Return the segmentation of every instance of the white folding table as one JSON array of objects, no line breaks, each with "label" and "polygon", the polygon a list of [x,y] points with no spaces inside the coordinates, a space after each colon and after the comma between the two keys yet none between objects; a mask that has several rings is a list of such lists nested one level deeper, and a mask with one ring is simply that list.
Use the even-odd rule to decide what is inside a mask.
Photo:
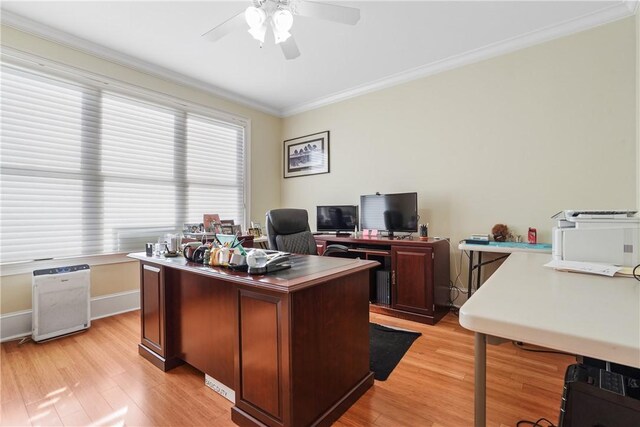
[{"label": "white folding table", "polygon": [[608,277],[558,271],[542,266],[552,258],[548,254],[514,253],[504,263],[460,309],[459,321],[462,326],[475,332],[475,427],[484,427],[486,422],[486,344],[488,335],[532,344],[640,368],[640,282],[632,278]]},{"label": "white folding table", "polygon": [[[551,253],[552,248],[551,244],[545,243],[532,244],[520,242],[492,242],[485,244],[474,244],[463,242],[459,243],[458,250],[469,251],[469,268],[467,290],[467,299],[471,297],[473,282],[473,271],[477,269],[476,284],[476,290],[481,286],[481,274],[482,266],[498,261],[507,257],[512,253],[519,252],[544,253]],[[482,254],[486,252],[502,254],[504,255],[484,262],[482,262]],[[477,253],[477,262],[474,264],[474,253]]]}]

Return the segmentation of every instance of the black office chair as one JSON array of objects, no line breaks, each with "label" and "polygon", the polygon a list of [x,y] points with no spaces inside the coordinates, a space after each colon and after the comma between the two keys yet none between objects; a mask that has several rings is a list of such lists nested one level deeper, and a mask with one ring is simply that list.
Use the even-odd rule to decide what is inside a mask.
[{"label": "black office chair", "polygon": [[[269,249],[301,254],[317,255],[317,249],[315,240],[310,230],[307,211],[303,209],[284,208],[271,210],[266,213],[266,232],[268,240]],[[347,246],[334,244],[328,245],[323,254],[328,255],[347,252]]]}]

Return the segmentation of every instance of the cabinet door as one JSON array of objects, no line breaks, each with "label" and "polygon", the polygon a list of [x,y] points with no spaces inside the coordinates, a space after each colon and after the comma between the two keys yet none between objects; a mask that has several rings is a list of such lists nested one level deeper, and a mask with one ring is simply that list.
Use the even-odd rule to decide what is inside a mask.
[{"label": "cabinet door", "polygon": [[430,315],[434,314],[433,277],[433,248],[422,248],[412,247],[408,248],[392,247],[392,306],[397,309]]},{"label": "cabinet door", "polygon": [[162,268],[154,265],[142,264],[141,283],[141,340],[143,345],[161,356],[165,357],[165,331],[164,294],[163,273]]}]

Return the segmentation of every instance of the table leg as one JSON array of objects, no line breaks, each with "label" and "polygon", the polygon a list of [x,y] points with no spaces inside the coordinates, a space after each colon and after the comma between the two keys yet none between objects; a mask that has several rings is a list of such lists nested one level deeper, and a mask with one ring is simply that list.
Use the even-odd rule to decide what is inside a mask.
[{"label": "table leg", "polygon": [[481,333],[475,332],[475,349],[474,368],[475,372],[474,391],[474,427],[485,427],[486,423],[486,335]]},{"label": "table leg", "polygon": [[473,257],[474,251],[470,249],[469,254],[469,261],[468,276],[468,280],[467,299],[471,298],[472,291],[473,261]]},{"label": "table leg", "polygon": [[482,258],[482,252],[478,252],[478,261],[477,268],[478,270],[476,280],[476,291],[480,288],[481,284],[481,278]]}]

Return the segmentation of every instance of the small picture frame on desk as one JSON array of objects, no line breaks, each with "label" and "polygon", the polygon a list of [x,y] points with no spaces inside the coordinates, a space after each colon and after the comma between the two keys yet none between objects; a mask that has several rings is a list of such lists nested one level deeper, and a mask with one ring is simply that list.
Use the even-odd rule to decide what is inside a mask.
[{"label": "small picture frame on desk", "polygon": [[218,214],[204,214],[203,217],[203,222],[205,230],[209,232],[215,232],[215,226],[220,223],[220,218]]},{"label": "small picture frame on desk", "polygon": [[201,233],[205,231],[203,223],[184,223],[183,228],[183,233]]},{"label": "small picture frame on desk", "polygon": [[251,228],[258,230],[259,233],[258,238],[262,233],[262,227],[260,223],[258,222],[252,221],[251,224]]},{"label": "small picture frame on desk", "polygon": [[228,235],[232,235],[235,234],[234,231],[234,226],[232,225],[223,225],[222,224],[221,229],[222,234]]}]

